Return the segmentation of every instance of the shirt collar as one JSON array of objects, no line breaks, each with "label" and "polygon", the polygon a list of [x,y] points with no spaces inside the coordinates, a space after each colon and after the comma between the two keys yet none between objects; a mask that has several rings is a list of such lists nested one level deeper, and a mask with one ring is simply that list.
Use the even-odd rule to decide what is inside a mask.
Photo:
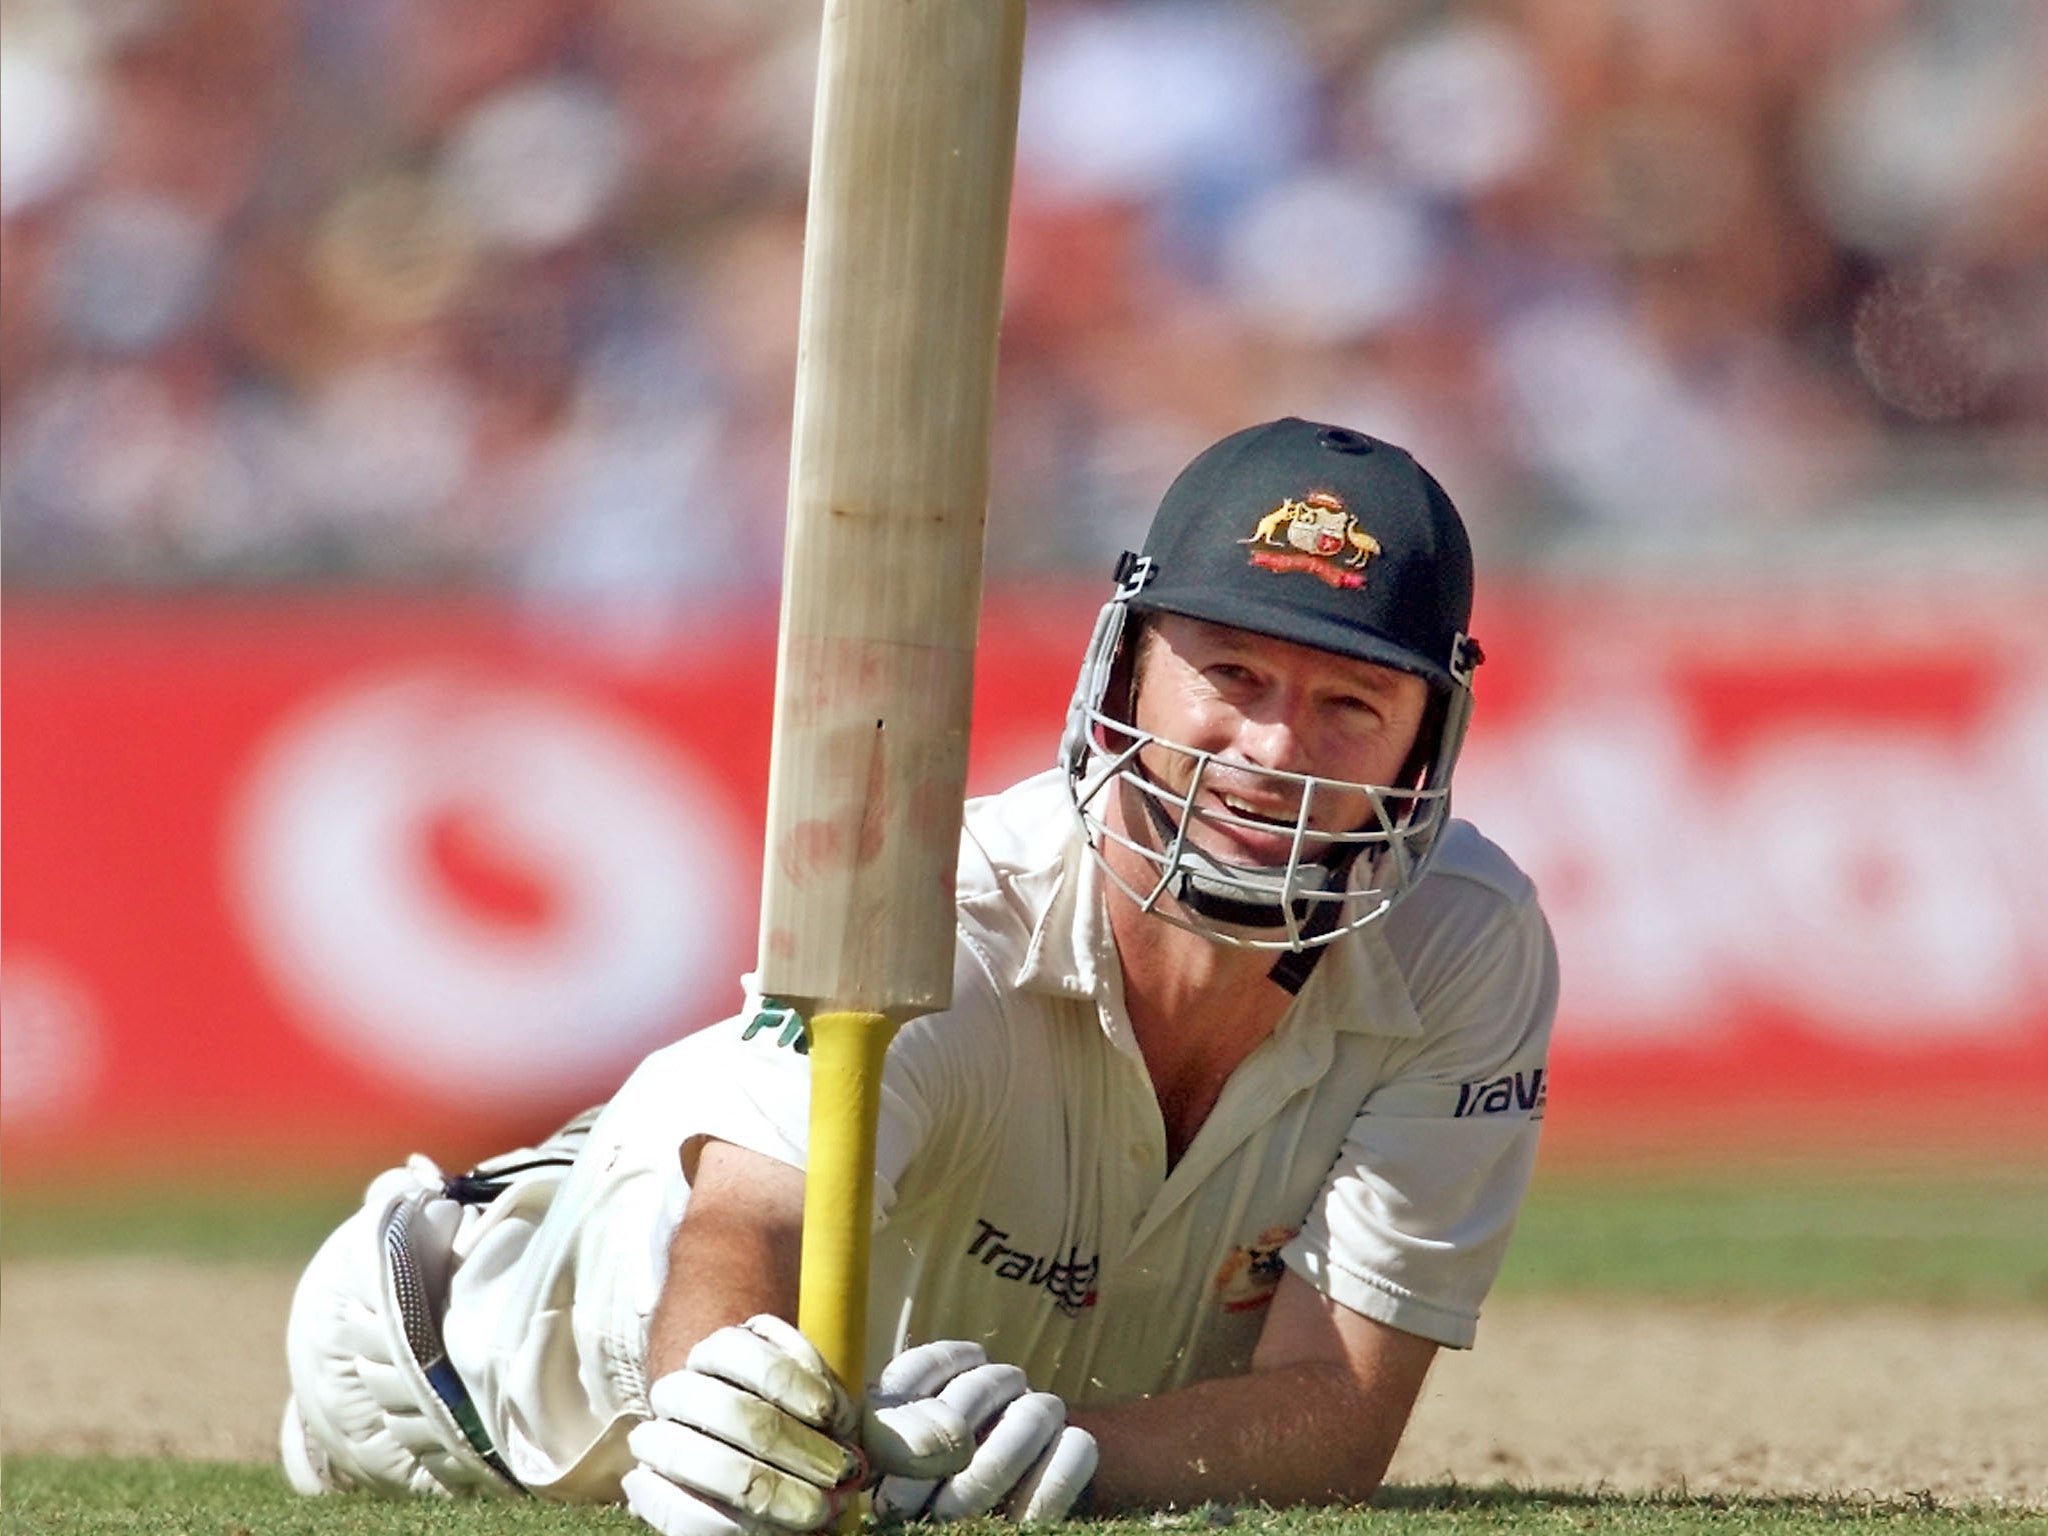
[{"label": "shirt collar", "polygon": [[1099,872],[1077,833],[1063,841],[1059,856],[1049,864],[1015,877],[1012,885],[1037,915],[1032,934],[1015,979],[1021,990],[1085,999],[1097,997],[1111,940],[1101,895]]},{"label": "shirt collar", "polygon": [[[1339,1032],[1407,1038],[1418,1037],[1424,1030],[1405,979],[1377,922],[1330,944],[1303,991],[1303,998],[1328,1016],[1332,1028]],[[1338,999],[1349,999],[1348,1005],[1330,1006]]]},{"label": "shirt collar", "polygon": [[[1104,900],[1105,876],[1077,834],[1066,841],[1057,860],[1013,878],[1013,887],[1037,915],[1031,938],[1014,980],[1019,990],[1101,1002],[1107,983],[1119,975]],[[1302,1005],[1327,1019],[1329,1027],[1339,1032],[1411,1038],[1424,1033],[1404,976],[1377,924],[1330,944],[1303,991]],[[1351,999],[1349,1005],[1329,1006],[1338,999]]]}]

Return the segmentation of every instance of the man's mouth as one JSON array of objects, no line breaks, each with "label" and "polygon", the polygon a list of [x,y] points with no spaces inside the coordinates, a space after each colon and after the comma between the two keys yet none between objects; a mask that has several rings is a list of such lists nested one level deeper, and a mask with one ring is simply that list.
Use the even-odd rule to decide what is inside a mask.
[{"label": "man's mouth", "polygon": [[1222,841],[1212,846],[1212,851],[1228,859],[1260,866],[1286,864],[1293,857],[1299,810],[1268,800],[1260,800],[1225,792],[1205,797],[1206,813],[1197,818],[1211,827],[1211,837]]},{"label": "man's mouth", "polygon": [[1298,812],[1291,808],[1279,807],[1269,803],[1262,805],[1232,794],[1224,793],[1217,796],[1218,803],[1234,817],[1259,824],[1292,831],[1298,824]]}]

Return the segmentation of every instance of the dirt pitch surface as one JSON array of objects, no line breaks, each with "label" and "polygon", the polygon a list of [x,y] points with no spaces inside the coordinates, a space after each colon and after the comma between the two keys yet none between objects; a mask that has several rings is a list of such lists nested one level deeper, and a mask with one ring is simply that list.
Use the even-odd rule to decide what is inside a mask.
[{"label": "dirt pitch surface", "polygon": [[[1393,1469],[1392,1482],[1494,1484],[1561,1490],[1875,1494],[2048,1507],[2048,1315],[2030,1310],[1949,1315],[1935,1310],[1691,1306],[1632,1301],[1508,1300],[1490,1306],[1476,1351],[1442,1356]],[[267,1460],[286,1384],[280,1341],[294,1273],[270,1266],[96,1259],[17,1261],[0,1268],[0,1442],[9,1450]]]}]

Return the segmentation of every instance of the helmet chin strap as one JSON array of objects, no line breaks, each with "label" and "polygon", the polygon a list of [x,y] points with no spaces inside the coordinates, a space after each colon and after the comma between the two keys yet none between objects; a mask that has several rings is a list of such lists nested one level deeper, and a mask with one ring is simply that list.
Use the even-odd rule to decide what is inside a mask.
[{"label": "helmet chin strap", "polygon": [[[1229,867],[1192,844],[1182,843],[1181,867],[1172,893],[1182,906],[1212,921],[1236,927],[1269,931],[1287,927],[1287,914],[1280,901],[1264,902],[1245,899],[1241,886],[1222,872]],[[1365,845],[1341,845],[1298,871],[1314,874],[1313,891],[1342,891]],[[1323,945],[1282,952],[1268,975],[1292,995],[1300,990],[1324,952]],[[1312,901],[1304,897],[1293,904],[1302,939],[1313,939],[1332,929],[1337,920],[1339,901]],[[1161,843],[1170,844],[1178,835],[1178,829],[1154,796],[1138,793],[1146,815]],[[1277,889],[1284,882],[1284,867],[1274,867],[1272,882]],[[1238,875],[1259,873],[1264,866],[1252,866]]]}]

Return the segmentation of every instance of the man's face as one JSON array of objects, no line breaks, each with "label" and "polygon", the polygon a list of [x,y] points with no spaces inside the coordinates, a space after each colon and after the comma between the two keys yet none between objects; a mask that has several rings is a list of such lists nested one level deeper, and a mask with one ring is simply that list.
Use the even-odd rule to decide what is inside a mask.
[{"label": "man's face", "polygon": [[[1196,821],[1189,835],[1212,856],[1234,863],[1273,866],[1288,862],[1301,806],[1302,785],[1252,770],[1265,769],[1357,784],[1396,785],[1412,752],[1430,699],[1427,684],[1413,674],[1204,621],[1164,613],[1151,618],[1139,652],[1133,725],[1163,741],[1214,754],[1194,800],[1195,808],[1273,824],[1273,830]],[[1319,787],[1308,808],[1311,829],[1342,832],[1378,825],[1369,799],[1363,792]],[[1175,795],[1184,795],[1196,771],[1196,759],[1154,742],[1139,754],[1148,777]]]}]

